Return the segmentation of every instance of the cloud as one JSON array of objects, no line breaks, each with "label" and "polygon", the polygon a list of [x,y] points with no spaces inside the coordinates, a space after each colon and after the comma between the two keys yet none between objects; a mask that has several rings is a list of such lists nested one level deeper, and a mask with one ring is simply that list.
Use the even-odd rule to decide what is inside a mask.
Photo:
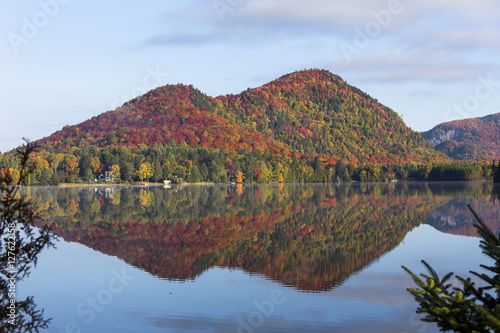
[{"label": "cloud", "polygon": [[475,63],[467,59],[458,57],[455,53],[445,50],[421,49],[423,50],[409,51],[400,50],[392,51],[384,51],[377,54],[368,54],[348,62],[344,59],[335,61],[327,64],[327,68],[342,72],[349,72],[354,73],[359,77],[361,81],[372,82],[380,82],[395,83],[417,81],[423,81],[437,83],[446,83],[460,81],[477,80],[480,76],[498,69],[498,66],[487,62]]},{"label": "cloud", "polygon": [[490,27],[486,28],[470,30],[460,29],[445,29],[435,32],[429,32],[424,40],[423,36],[420,36],[420,45],[433,41],[439,43],[441,47],[456,50],[473,50],[482,49],[484,50],[499,49],[500,47],[497,40],[500,40],[500,28],[495,28]]},{"label": "cloud", "polygon": [[402,18],[391,23],[390,29],[396,30],[403,24],[410,28],[416,23],[430,17],[441,18],[446,18],[464,24],[464,20],[469,24],[483,23],[487,20],[495,20],[500,10],[495,0],[479,0],[473,3],[466,0],[423,0],[419,1],[405,0],[335,0],[241,0],[239,5],[235,5],[233,10],[224,17],[224,23],[233,22],[252,25],[257,24],[276,28],[280,26],[284,27],[299,24],[310,29],[317,29],[332,28],[343,29],[347,27],[364,26],[368,21],[373,19],[373,12],[387,11],[395,2],[398,9],[396,16]]},{"label": "cloud", "polygon": [[[205,2],[193,7],[188,7],[179,12],[162,13],[165,32],[147,38],[143,45],[197,44],[202,45],[210,43],[242,41],[249,42],[268,40],[283,40],[321,35],[331,36],[339,33],[346,34],[351,32],[353,23],[366,21],[369,17],[369,12],[355,7],[348,1],[337,1],[333,2],[324,0],[303,1],[299,0],[281,1],[245,0],[237,1],[219,0],[227,7],[222,11],[218,11],[213,2]],[[383,1],[379,0],[371,1],[363,0],[364,5],[375,9],[374,3]]]},{"label": "cloud", "polygon": [[[267,24],[295,25],[298,24],[307,25],[311,28],[317,28],[334,27],[344,23],[360,20],[364,17],[362,10],[354,10],[352,2],[346,1],[313,0],[307,1],[293,0],[283,1],[277,0],[273,1],[263,0],[253,0],[246,3],[235,15],[240,22],[243,18],[245,22],[257,22]],[[370,1],[360,1],[373,7],[380,0]]]},{"label": "cloud", "polygon": [[[433,35],[433,39],[427,41],[432,43],[434,39],[445,38],[446,32],[441,32],[445,27],[454,26],[460,28],[471,27],[476,31],[480,31],[481,40],[491,45],[497,40],[498,33],[492,29],[482,27],[489,18],[497,17],[500,12],[493,0],[479,0],[473,3],[469,1],[431,0],[414,1],[410,0],[341,0],[337,1],[323,0],[243,0],[235,1],[223,0],[206,2],[199,0],[179,12],[162,13],[167,31],[147,39],[146,44],[204,44],[212,42],[232,41],[236,39],[251,40],[274,35],[283,38],[311,37],[311,35],[334,36],[345,38],[352,36],[355,28],[363,28],[373,20],[377,13],[388,12],[392,8],[398,8],[389,18],[389,23],[383,27],[383,36],[398,36],[407,31],[429,38],[428,29]],[[449,32],[447,38],[457,38],[461,41],[477,40],[477,34],[469,33],[451,35]],[[216,2],[224,5],[223,9],[217,9]],[[395,1],[397,6],[391,5]]]},{"label": "cloud", "polygon": [[[291,48],[305,50],[314,42],[316,53],[324,52],[323,63],[334,72],[353,72],[363,81],[403,82],[418,81],[444,83],[476,79],[480,76],[498,70],[496,63],[496,52],[500,47],[500,24],[496,22],[500,9],[494,0],[479,0],[473,3],[464,0],[341,0],[336,1],[324,0],[218,0],[226,6],[221,16],[213,4],[217,2],[196,0],[180,12],[164,13],[165,31],[145,40],[142,46],[173,46],[203,47],[212,45],[250,49],[260,46],[271,46],[286,45]],[[358,31],[363,31],[371,24],[379,24],[379,32],[369,38],[368,45],[355,54],[351,62],[345,60],[340,47],[343,42],[353,45]],[[389,12],[390,16],[381,20],[380,16]],[[397,6],[390,5],[395,1]]]},{"label": "cloud", "polygon": [[414,90],[411,94],[413,97],[424,98],[430,98],[430,97],[442,95],[442,92],[438,91],[437,90],[433,88],[434,89],[418,89]]},{"label": "cloud", "polygon": [[459,20],[460,22],[470,24],[479,24],[487,22],[496,22],[500,11],[497,0],[478,0],[473,2],[466,0],[425,0],[417,2],[417,6],[419,6],[422,13],[427,13],[432,10],[436,13],[443,13],[443,10],[455,15]]},{"label": "cloud", "polygon": [[216,38],[213,34],[197,33],[187,33],[181,32],[179,33],[166,33],[157,35],[150,38],[143,43],[146,45],[160,46],[163,45],[200,45],[207,44],[213,42]]}]

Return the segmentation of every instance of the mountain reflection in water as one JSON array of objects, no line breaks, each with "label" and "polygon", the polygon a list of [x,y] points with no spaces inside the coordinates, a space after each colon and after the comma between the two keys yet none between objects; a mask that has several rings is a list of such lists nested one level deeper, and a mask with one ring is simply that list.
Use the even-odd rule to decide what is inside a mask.
[{"label": "mountain reflection in water", "polygon": [[[53,232],[67,241],[77,242],[108,255],[115,256],[162,279],[177,280],[193,279],[212,267],[240,267],[248,272],[262,275],[303,291],[316,292],[329,290],[342,283],[350,276],[400,244],[408,232],[425,222],[445,232],[472,235],[472,216],[462,219],[455,216],[465,216],[467,202],[478,207],[478,212],[488,212],[487,221],[498,221],[500,207],[491,201],[492,185],[487,183],[462,183],[452,191],[447,190],[450,185],[394,184],[354,184],[274,185],[256,186],[228,185],[137,188],[49,188],[31,189],[29,196],[45,210],[45,223]],[[497,233],[499,225],[490,225]]]}]

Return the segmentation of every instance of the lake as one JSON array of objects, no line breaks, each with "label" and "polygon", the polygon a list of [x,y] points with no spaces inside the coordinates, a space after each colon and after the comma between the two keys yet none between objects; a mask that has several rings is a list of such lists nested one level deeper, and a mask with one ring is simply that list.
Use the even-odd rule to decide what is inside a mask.
[{"label": "lake", "polygon": [[59,237],[56,247],[44,250],[30,276],[18,284],[18,299],[33,296],[38,309],[44,309],[44,317],[52,319],[46,332],[215,332],[219,333],[288,332],[439,332],[434,325],[421,322],[415,314],[417,304],[405,288],[414,284],[400,266],[404,265],[416,272],[425,272],[420,260],[425,259],[441,274],[451,271],[469,277],[469,270],[480,271],[479,264],[488,264],[488,259],[482,254],[467,204],[471,205],[496,233],[500,230],[500,208],[490,183],[398,183],[394,184],[303,184],[179,186],[163,187],[34,188],[26,189],[28,196],[45,211],[44,222]]}]

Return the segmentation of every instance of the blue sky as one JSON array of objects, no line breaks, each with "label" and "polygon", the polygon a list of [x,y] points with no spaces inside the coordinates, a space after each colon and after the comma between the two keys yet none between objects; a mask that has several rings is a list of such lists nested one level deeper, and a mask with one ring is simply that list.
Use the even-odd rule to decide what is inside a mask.
[{"label": "blue sky", "polygon": [[439,0],[341,0],[248,0],[122,1],[66,0],[15,1],[0,0],[0,113],[1,119],[0,152],[19,146],[22,136],[35,140],[47,136],[66,125],[76,124],[101,113],[115,108],[128,100],[158,86],[180,83],[189,84],[212,96],[238,93],[250,87],[256,87],[296,70],[315,68],[328,69],[398,112],[409,126],[418,131],[427,130],[444,121],[482,116],[500,111],[500,74],[498,56],[500,49],[500,6],[496,0],[461,1]]}]

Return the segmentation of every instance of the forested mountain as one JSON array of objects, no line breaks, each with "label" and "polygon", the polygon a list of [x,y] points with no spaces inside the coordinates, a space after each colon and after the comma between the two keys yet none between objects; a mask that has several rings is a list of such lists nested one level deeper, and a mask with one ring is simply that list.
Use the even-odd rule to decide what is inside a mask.
[{"label": "forested mountain", "polygon": [[[29,183],[43,185],[65,183],[93,182],[97,179],[106,180],[161,182],[166,179],[174,183],[187,182],[303,182],[419,180],[492,180],[494,169],[491,163],[458,162],[437,151],[418,133],[408,128],[396,113],[335,75],[323,70],[308,70],[289,74],[258,88],[247,90],[237,95],[210,97],[191,86],[181,85],[169,85],[155,89],[126,103],[116,110],[107,112],[74,126],[69,126],[39,141],[40,151],[30,161],[33,173]],[[13,152],[0,155],[0,167],[16,176],[18,161]]]},{"label": "forested mountain", "polygon": [[318,70],[308,70],[286,75],[259,88],[248,90],[240,94],[218,97],[215,111],[227,118],[266,133],[278,140],[288,144],[295,150],[307,154],[325,154],[354,163],[404,163],[410,161],[419,161],[442,158],[432,150],[419,134],[410,129],[396,113],[358,89],[349,85],[339,77],[326,71]]},{"label": "forested mountain", "polygon": [[422,134],[435,148],[452,158],[462,160],[467,160],[488,161],[500,159],[500,113],[496,113],[482,118],[474,118],[454,121],[441,124]]},{"label": "forested mountain", "polygon": [[161,87],[131,101],[114,111],[107,112],[77,125],[66,127],[41,141],[46,148],[65,149],[72,147],[119,145],[130,146],[161,144],[180,144],[184,141],[188,146],[231,151],[268,151],[276,155],[290,156],[293,152],[301,156],[315,156],[319,154],[329,158],[354,163],[399,163],[444,160],[443,156],[435,152],[419,134],[408,128],[396,113],[328,71],[308,70],[289,74],[261,87],[248,90],[238,95],[221,96],[214,98],[207,96],[190,86],[178,85]]},{"label": "forested mountain", "polygon": [[213,149],[224,149],[232,151],[245,150],[252,150],[269,151],[273,153],[289,155],[291,151],[286,145],[254,130],[248,129],[193,104],[193,100],[199,99],[201,93],[192,87],[183,85],[168,85],[151,91],[146,94],[127,103],[116,110],[107,112],[74,126],[68,126],[41,141],[45,148],[59,148],[84,147],[90,145],[99,147],[110,146],[122,146],[133,147],[143,144],[150,146],[157,144],[165,145],[170,143],[179,144],[183,142],[192,147],[201,147]]}]

